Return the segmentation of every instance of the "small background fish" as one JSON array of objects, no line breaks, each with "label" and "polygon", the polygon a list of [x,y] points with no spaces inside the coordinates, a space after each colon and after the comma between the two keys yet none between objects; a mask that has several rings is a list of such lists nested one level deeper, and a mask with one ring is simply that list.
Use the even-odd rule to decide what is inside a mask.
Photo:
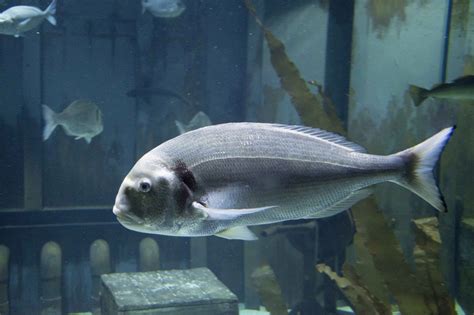
[{"label": "small background fish", "polygon": [[474,75],[470,75],[468,76],[464,76],[456,79],[450,83],[444,83],[438,84],[434,86],[430,90],[413,85],[410,85],[410,95],[413,101],[416,106],[420,106],[426,99],[430,97],[440,99],[456,100],[460,101],[465,100],[474,100]]},{"label": "small background fish", "polygon": [[45,19],[53,25],[56,25],[56,21],[55,17],[57,0],[53,0],[49,6],[43,11],[36,7],[30,6],[15,6],[8,9],[1,13],[0,14],[0,33],[17,37],[21,36],[22,34],[35,28],[41,24]]},{"label": "small background fish", "polygon": [[207,126],[212,125],[212,123],[210,119],[204,112],[200,111],[190,120],[190,122],[186,125],[181,122],[177,120],[175,120],[176,127],[177,127],[180,134],[203,127]]},{"label": "small background fish", "polygon": [[50,136],[56,127],[56,126],[61,125],[67,135],[74,136],[76,140],[83,138],[87,143],[90,143],[92,138],[103,131],[102,112],[96,104],[87,100],[76,100],[60,113],[56,113],[46,105],[43,105],[43,116],[45,124],[43,134],[43,140],[46,141]]},{"label": "small background fish", "polygon": [[153,16],[163,18],[174,18],[179,16],[185,11],[186,7],[182,1],[178,0],[142,0],[142,13],[145,13],[145,11],[149,11]]}]

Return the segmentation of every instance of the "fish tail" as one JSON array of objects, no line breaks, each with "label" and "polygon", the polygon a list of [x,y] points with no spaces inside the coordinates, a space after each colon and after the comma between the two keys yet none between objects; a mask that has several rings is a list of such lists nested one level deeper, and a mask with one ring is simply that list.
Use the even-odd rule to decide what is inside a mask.
[{"label": "fish tail", "polygon": [[441,212],[447,212],[446,203],[437,185],[433,174],[433,170],[445,146],[454,132],[455,126],[443,129],[443,130],[421,143],[413,147],[396,154],[396,156],[402,157],[406,162],[406,168],[403,176],[394,182],[412,191]]},{"label": "fish tail", "polygon": [[409,92],[410,95],[415,105],[416,106],[420,106],[424,100],[428,97],[428,94],[429,90],[413,85],[410,85]]},{"label": "fish tail", "polygon": [[58,124],[56,118],[57,114],[51,109],[46,105],[42,105],[43,111],[43,116],[45,127],[44,125],[43,136],[43,141],[46,141],[50,136]]},{"label": "fish tail", "polygon": [[52,1],[48,7],[46,8],[45,12],[47,15],[46,19],[53,25],[55,26],[57,24],[56,19],[54,16],[56,14],[56,10],[57,0],[52,0]]}]

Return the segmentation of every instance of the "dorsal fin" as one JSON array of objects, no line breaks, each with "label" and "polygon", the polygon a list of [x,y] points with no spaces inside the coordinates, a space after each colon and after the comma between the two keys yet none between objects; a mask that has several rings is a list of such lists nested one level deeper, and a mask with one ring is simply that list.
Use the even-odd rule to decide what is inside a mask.
[{"label": "dorsal fin", "polygon": [[308,127],[304,126],[293,125],[273,124],[276,127],[294,131],[311,136],[326,142],[336,145],[349,151],[359,152],[364,153],[368,151],[363,147],[346,139],[346,138],[338,134],[326,131],[321,129]]}]

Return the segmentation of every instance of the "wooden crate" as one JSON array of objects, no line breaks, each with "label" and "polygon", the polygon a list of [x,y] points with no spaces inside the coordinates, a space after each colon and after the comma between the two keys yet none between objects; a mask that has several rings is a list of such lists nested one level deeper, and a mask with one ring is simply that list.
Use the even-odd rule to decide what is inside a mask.
[{"label": "wooden crate", "polygon": [[190,315],[238,315],[238,301],[236,296],[207,268],[196,268],[184,270],[172,270],[132,273],[121,273],[102,275],[101,308],[102,315],[134,315],[138,314],[157,315],[171,314]]}]

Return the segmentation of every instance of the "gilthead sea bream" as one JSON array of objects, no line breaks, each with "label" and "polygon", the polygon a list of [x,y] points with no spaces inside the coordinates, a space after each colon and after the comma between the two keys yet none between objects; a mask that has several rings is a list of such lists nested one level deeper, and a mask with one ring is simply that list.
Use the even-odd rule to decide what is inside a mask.
[{"label": "gilthead sea bream", "polygon": [[205,127],[185,133],[160,145],[143,156],[125,178],[119,189],[113,211],[122,225],[132,230],[150,233],[177,236],[201,236],[214,235],[226,238],[250,240],[257,238],[246,226],[258,225],[305,218],[321,218],[331,216],[350,208],[353,204],[369,195],[374,184],[388,181],[398,184],[417,194],[439,211],[446,211],[446,207],[432,174],[432,170],[455,127],[447,128],[420,144],[395,154],[383,156],[369,154],[360,146],[347,140],[341,136],[322,130],[299,126],[258,123],[229,123]]}]

